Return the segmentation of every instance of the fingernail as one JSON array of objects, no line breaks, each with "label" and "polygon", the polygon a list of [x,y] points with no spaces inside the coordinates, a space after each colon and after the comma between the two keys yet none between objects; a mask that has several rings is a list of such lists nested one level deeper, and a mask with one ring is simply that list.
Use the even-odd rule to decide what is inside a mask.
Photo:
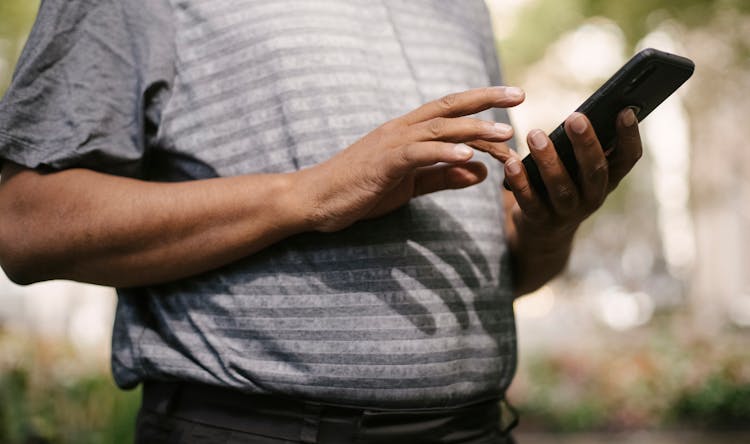
[{"label": "fingernail", "polygon": [[509,125],[502,123],[498,122],[493,125],[494,131],[499,134],[504,136],[509,135],[512,131],[512,127]]},{"label": "fingernail", "polygon": [[536,130],[531,133],[530,137],[530,141],[531,147],[537,150],[541,150],[545,148],[547,144],[547,139],[543,131],[539,130]]},{"label": "fingernail", "polygon": [[505,87],[505,94],[508,98],[513,99],[520,99],[524,97],[524,91],[521,89],[517,87]]},{"label": "fingernail", "polygon": [[570,128],[577,134],[583,134],[586,130],[588,125],[585,119],[582,114],[578,113],[574,113],[571,120],[570,124]]},{"label": "fingernail", "polygon": [[510,175],[516,175],[520,173],[521,169],[520,163],[517,159],[511,158],[506,163],[506,167]]},{"label": "fingernail", "polygon": [[473,150],[467,146],[463,144],[458,144],[453,147],[454,153],[457,157],[462,159],[470,157],[473,155]]},{"label": "fingernail", "polygon": [[632,108],[627,108],[622,114],[621,118],[622,124],[626,127],[630,127],[634,125],[636,123],[637,119],[635,114]]}]

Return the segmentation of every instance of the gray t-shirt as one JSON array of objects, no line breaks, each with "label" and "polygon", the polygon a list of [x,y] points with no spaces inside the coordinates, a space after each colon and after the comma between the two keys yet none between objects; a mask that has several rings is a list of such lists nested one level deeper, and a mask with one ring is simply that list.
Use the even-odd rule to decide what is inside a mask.
[{"label": "gray t-shirt", "polygon": [[[294,171],[323,161],[384,122],[450,92],[501,83],[487,11],[481,1],[415,0],[254,0],[45,0],[8,92],[0,106],[0,157],[33,168],[62,169],[75,166],[155,181],[180,181],[232,175]],[[308,233],[295,236],[228,266],[188,279],[149,287],[120,289],[113,339],[112,366],[116,382],[127,389],[147,379],[200,381],[257,393],[276,393],[327,402],[402,408],[450,406],[502,395],[514,374],[516,352],[508,253],[504,243],[500,164],[481,153],[476,156],[490,166],[490,178],[478,186],[424,196],[380,219],[360,222],[336,234]],[[504,110],[482,113],[482,118],[508,121]]]}]

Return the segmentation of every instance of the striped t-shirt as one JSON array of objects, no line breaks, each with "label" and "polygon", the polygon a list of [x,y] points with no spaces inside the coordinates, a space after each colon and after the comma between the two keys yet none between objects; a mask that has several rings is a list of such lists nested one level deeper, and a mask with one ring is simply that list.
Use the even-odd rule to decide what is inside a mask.
[{"label": "striped t-shirt", "polygon": [[[34,168],[62,169],[75,166],[155,181],[180,181],[232,175],[294,171],[324,161],[381,124],[442,95],[501,82],[488,15],[482,1],[416,0],[72,0],[44,2],[10,89],[0,107],[0,157]],[[479,152],[491,171],[488,179],[478,186],[426,195],[381,218],[359,222],[339,233],[307,233],[291,237],[234,264],[191,278],[152,287],[120,289],[113,336],[112,365],[116,383],[127,388],[149,379],[198,381],[255,393],[283,394],[323,402],[402,408],[452,406],[502,395],[513,376],[516,352],[508,253],[504,243],[500,164]],[[482,113],[484,119],[508,121],[504,110]]]}]

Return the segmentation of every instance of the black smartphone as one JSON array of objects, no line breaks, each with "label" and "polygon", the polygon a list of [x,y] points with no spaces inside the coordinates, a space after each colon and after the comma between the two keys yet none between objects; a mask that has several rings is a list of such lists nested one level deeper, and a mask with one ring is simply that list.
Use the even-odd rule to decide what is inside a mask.
[{"label": "black smartphone", "polygon": [[[615,127],[617,115],[624,109],[629,107],[633,109],[638,120],[641,121],[647,116],[661,103],[680,87],[694,73],[694,64],[690,59],[651,48],[640,51],[624,65],[576,110],[586,115],[589,119],[602,146],[606,151],[615,141],[616,131]],[[578,166],[571,143],[565,131],[563,122],[549,136],[562,162],[575,183],[579,181]],[[531,185],[541,197],[546,199],[548,195],[537,166],[530,154],[522,160]],[[506,180],[504,186],[509,189],[509,185]]]}]

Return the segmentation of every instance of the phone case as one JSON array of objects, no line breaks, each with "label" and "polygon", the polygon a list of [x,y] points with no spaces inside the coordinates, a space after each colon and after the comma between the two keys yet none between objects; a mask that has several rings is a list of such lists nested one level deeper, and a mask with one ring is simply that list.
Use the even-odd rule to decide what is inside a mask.
[{"label": "phone case", "polygon": [[[694,64],[690,59],[651,48],[641,51],[634,56],[582,104],[576,111],[583,113],[589,118],[602,146],[606,150],[614,143],[616,134],[615,125],[617,116],[624,108],[633,107],[638,120],[642,121],[661,103],[679,88],[694,72]],[[574,182],[579,182],[579,171],[572,145],[566,134],[563,122],[550,135],[558,155]],[[547,192],[537,167],[531,155],[527,155],[523,160],[531,185],[541,197],[547,199]],[[505,186],[510,189],[506,181]]]}]

